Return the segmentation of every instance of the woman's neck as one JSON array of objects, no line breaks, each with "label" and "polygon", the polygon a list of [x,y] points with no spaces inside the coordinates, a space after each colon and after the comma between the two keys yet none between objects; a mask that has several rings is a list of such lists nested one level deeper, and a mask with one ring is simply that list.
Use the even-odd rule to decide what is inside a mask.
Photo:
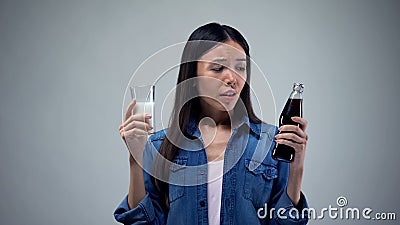
[{"label": "woman's neck", "polygon": [[213,123],[217,126],[221,125],[230,127],[233,119],[233,115],[234,111],[223,111],[216,109],[208,104],[202,101],[201,100],[201,105],[202,111],[201,111],[199,120],[202,120],[203,118],[207,118],[207,117],[213,120]]}]

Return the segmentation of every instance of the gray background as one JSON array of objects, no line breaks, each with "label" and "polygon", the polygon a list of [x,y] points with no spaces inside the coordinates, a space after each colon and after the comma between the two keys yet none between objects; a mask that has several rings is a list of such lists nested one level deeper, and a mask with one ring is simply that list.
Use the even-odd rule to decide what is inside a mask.
[{"label": "gray background", "polygon": [[[376,212],[399,212],[398,140],[399,112],[397,87],[400,82],[400,13],[400,3],[396,1],[324,1],[194,1],[62,1],[0,0],[0,191],[0,225],[37,224],[115,224],[112,213],[128,190],[128,154],[118,134],[125,89],[133,72],[142,61],[161,48],[186,40],[189,34],[198,26],[211,21],[229,24],[240,30],[249,41],[253,58],[268,77],[279,112],[287,98],[292,81],[302,81],[306,84],[304,109],[304,115],[309,121],[309,140],[303,186],[310,205],[318,209],[336,205],[336,198],[341,195],[346,196],[351,207],[370,207]],[[312,221],[309,224],[365,224],[369,221],[326,220]],[[386,220],[383,224],[397,224]]]}]

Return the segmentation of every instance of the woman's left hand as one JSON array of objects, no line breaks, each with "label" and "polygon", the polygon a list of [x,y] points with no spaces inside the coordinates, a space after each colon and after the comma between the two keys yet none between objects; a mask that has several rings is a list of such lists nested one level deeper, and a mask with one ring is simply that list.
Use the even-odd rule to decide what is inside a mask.
[{"label": "woman's left hand", "polygon": [[304,118],[298,117],[291,117],[292,121],[297,123],[301,126],[291,125],[284,125],[279,128],[280,133],[275,136],[277,144],[283,144],[294,148],[295,154],[294,160],[291,164],[291,168],[303,169],[304,165],[305,152],[308,139],[308,135],[306,134],[307,122]]}]

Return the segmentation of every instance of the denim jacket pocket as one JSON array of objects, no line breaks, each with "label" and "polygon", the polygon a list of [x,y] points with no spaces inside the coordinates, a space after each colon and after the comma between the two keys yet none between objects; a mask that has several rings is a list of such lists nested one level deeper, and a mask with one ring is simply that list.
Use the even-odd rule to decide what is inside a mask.
[{"label": "denim jacket pocket", "polygon": [[251,159],[246,159],[245,162],[246,171],[245,172],[244,192],[244,197],[252,201],[254,206],[258,207],[262,207],[266,203],[268,203],[271,192],[274,179],[278,177],[278,171],[275,165],[271,165],[263,163],[260,163]]},{"label": "denim jacket pocket", "polygon": [[180,198],[184,196],[185,186],[184,187],[185,181],[185,172],[188,158],[186,157],[179,157],[179,156],[174,159],[172,164],[170,165],[169,184],[169,202],[171,203]]}]

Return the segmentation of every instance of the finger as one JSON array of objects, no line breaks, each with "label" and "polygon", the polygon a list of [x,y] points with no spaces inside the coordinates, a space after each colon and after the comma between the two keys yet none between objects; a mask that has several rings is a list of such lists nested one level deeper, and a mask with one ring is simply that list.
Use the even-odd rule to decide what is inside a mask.
[{"label": "finger", "polygon": [[124,128],[123,127],[127,126],[130,123],[135,120],[140,121],[147,121],[152,118],[152,115],[148,114],[136,114],[132,115],[125,121],[121,124],[119,128],[120,130]]},{"label": "finger", "polygon": [[124,127],[130,123],[131,121],[132,123],[132,116],[129,117],[129,118],[122,123],[119,127],[119,129],[120,131],[124,129]]},{"label": "finger", "polygon": [[134,136],[146,136],[148,135],[148,131],[142,130],[143,129],[134,128],[130,130],[125,132],[125,134],[124,134],[126,138],[128,138]]},{"label": "finger", "polygon": [[292,125],[284,125],[280,127],[277,129],[281,132],[279,133],[289,132],[293,132],[295,133],[302,138],[306,138],[306,133],[300,128],[298,127],[300,126]]},{"label": "finger", "polygon": [[145,122],[139,121],[132,121],[132,122],[128,124],[128,125],[123,128],[126,131],[128,131],[134,128],[142,129],[143,130],[147,131],[152,129],[151,125]]},{"label": "finger", "polygon": [[299,117],[291,117],[291,119],[295,122],[300,124],[300,128],[304,131],[306,130],[308,123],[308,121],[303,118]]},{"label": "finger", "polygon": [[132,111],[134,107],[136,104],[136,99],[133,99],[132,101],[127,108],[124,121],[125,121],[132,115]]},{"label": "finger", "polygon": [[280,133],[282,134],[278,134],[275,136],[277,140],[282,139],[284,139],[295,142],[296,143],[301,144],[306,142],[306,139],[305,138],[301,138],[301,137],[294,133]]},{"label": "finger", "polygon": [[125,132],[122,130],[120,130],[120,135],[124,141],[126,141],[125,136]]},{"label": "finger", "polygon": [[279,144],[283,144],[291,147],[294,148],[295,151],[298,152],[304,149],[305,149],[304,144],[299,144],[288,140],[282,139],[280,139],[275,141]]}]

